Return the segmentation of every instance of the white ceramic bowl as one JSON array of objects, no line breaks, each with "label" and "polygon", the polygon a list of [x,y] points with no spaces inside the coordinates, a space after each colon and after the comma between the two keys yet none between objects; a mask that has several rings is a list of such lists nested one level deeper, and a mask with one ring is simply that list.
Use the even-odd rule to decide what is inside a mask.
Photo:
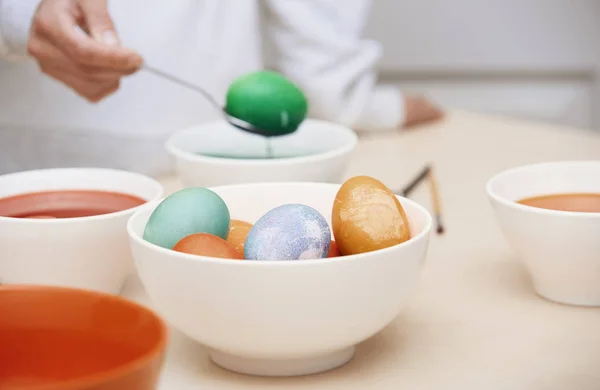
[{"label": "white ceramic bowl", "polygon": [[[365,254],[329,259],[278,262],[266,261],[240,261],[202,257],[175,252],[150,244],[142,239],[143,230],[154,207],[149,207],[136,213],[130,220],[128,226],[133,254],[140,278],[157,310],[178,329],[208,348],[211,359],[217,364],[229,370],[253,375],[282,376],[302,375],[325,371],[340,366],[352,358],[356,344],[372,336],[389,324],[402,310],[418,280],[425,256],[432,223],[430,214],[415,202],[399,197],[407,213],[413,238],[400,245]],[[228,203],[232,218],[253,222],[272,208],[287,203],[302,203],[317,209],[330,221],[331,208],[340,185],[320,183],[262,183],[212,188]]]},{"label": "white ceramic bowl", "polygon": [[508,242],[524,263],[532,279],[535,291],[541,296],[553,301],[568,304],[592,306],[600,306],[600,213],[587,213],[556,211],[531,207],[515,203],[522,199],[535,196],[566,193],[600,193],[600,161],[574,161],[572,162],[554,162],[530,165],[508,170],[497,175],[488,182],[487,189],[498,222]]},{"label": "white ceramic bowl", "polygon": [[[89,217],[62,219],[25,219],[0,217],[0,283],[38,284],[80,288],[115,294],[119,293],[125,280],[134,269],[126,231],[127,219],[141,206],[119,212]],[[160,199],[163,195],[163,188],[157,181],[142,175],[123,171],[104,169],[68,168],[28,171],[0,176],[0,197],[36,192],[58,190],[104,190],[130,194],[150,201]]]},{"label": "white ceramic bowl", "polygon": [[[178,175],[185,187],[226,185],[233,184],[265,182],[301,181],[306,182],[339,182],[342,178],[357,143],[357,137],[352,130],[343,126],[323,121],[307,119],[296,132],[288,136],[276,137],[270,140],[275,157],[288,156],[287,158],[266,159],[267,142],[266,138],[241,131],[222,121],[210,122],[175,133],[164,146],[173,158]],[[251,159],[219,158],[201,154],[212,155],[257,156],[261,158]]]}]

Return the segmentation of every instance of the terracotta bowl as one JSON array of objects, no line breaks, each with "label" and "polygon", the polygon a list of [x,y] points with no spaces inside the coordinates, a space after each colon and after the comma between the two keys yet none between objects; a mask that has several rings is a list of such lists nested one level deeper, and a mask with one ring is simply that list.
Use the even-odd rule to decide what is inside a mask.
[{"label": "terracotta bowl", "polygon": [[167,336],[166,326],[160,318],[150,311],[136,304],[115,296],[89,291],[58,287],[30,286],[0,286],[0,389],[30,390],[155,390],[164,358]]}]

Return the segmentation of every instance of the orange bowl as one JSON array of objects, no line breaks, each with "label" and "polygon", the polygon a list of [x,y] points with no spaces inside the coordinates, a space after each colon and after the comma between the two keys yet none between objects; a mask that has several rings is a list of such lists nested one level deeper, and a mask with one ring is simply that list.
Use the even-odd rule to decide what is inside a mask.
[{"label": "orange bowl", "polygon": [[167,339],[167,329],[163,321],[148,309],[118,297],[90,291],[57,287],[8,285],[0,287],[0,389],[30,390],[148,390],[156,388],[164,359]]}]

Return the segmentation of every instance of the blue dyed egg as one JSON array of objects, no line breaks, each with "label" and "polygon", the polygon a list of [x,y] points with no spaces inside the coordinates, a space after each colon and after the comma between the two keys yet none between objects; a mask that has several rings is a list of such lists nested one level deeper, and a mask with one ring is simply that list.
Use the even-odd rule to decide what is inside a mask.
[{"label": "blue dyed egg", "polygon": [[149,219],[145,228],[143,238],[149,242],[168,249],[172,249],[178,241],[187,236],[198,233],[208,233],[226,239],[229,232],[230,214],[227,206],[221,197],[209,189],[203,188],[187,188],[174,193],[163,200],[155,209]]},{"label": "blue dyed egg", "polygon": [[315,259],[327,257],[331,241],[331,232],[326,220],[319,212],[312,208],[301,204],[286,204],[278,207],[268,212],[255,223],[247,236],[244,247],[244,257],[249,260],[292,260]]}]

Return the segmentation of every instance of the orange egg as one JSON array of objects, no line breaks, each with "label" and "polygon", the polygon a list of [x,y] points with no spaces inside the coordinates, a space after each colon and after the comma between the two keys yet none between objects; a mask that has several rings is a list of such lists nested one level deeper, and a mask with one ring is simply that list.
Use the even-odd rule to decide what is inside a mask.
[{"label": "orange egg", "polygon": [[358,176],[347,180],[340,188],[335,198],[332,213],[332,229],[337,246],[342,255],[348,255],[364,253],[381,249],[402,243],[410,238],[408,219],[402,206],[393,192],[382,183],[374,178],[366,176]]},{"label": "orange egg", "polygon": [[205,233],[198,233],[189,235],[180,240],[173,248],[174,251],[203,256],[212,257],[241,260],[243,257],[230,243],[217,236]]},{"label": "orange egg", "polygon": [[230,228],[227,240],[243,257],[244,253],[244,246],[247,236],[253,225],[247,222],[242,221],[238,220],[231,220],[230,224]]},{"label": "orange egg", "polygon": [[329,258],[342,256],[339,250],[335,241],[331,241],[329,252],[327,256]]}]

